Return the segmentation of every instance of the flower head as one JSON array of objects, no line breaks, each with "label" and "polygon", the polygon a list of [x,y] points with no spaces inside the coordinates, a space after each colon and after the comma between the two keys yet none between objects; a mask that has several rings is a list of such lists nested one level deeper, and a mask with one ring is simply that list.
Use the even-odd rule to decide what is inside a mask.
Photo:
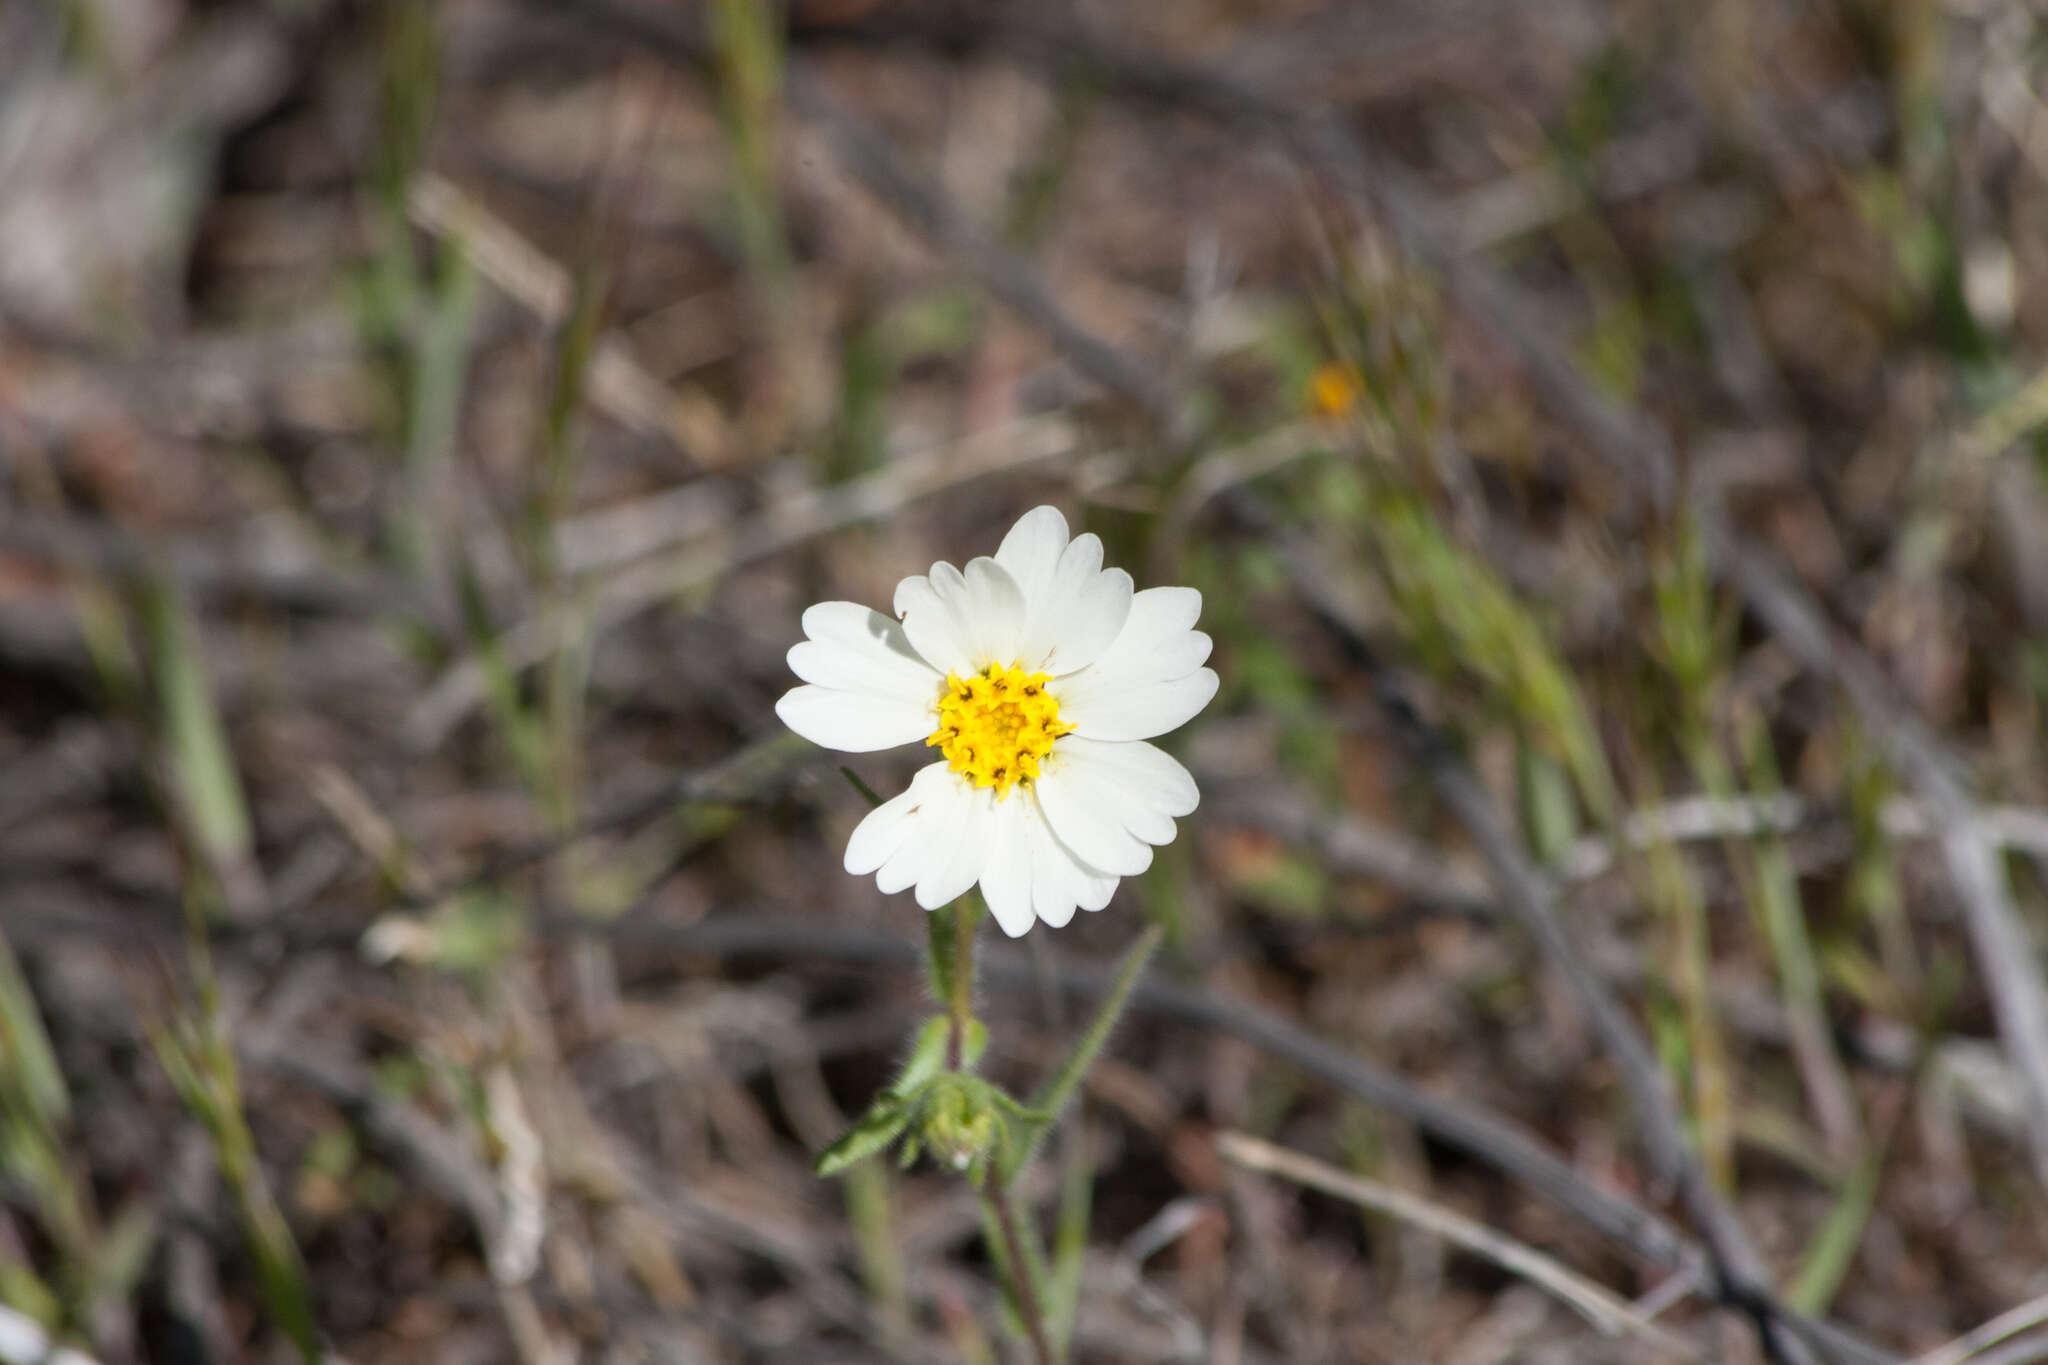
[{"label": "flower head", "polygon": [[1064,926],[1077,908],[1102,909],[1122,877],[1142,872],[1199,800],[1193,779],[1181,764],[1146,741],[1185,724],[1213,698],[1219,680],[1205,664],[1212,641],[1194,627],[1202,600],[1194,588],[1166,587],[1136,592],[1127,572],[1102,568],[1103,547],[1092,533],[1072,538],[1059,511],[1043,505],[1017,521],[994,556],[973,559],[963,571],[943,562],[897,585],[894,618],[850,602],[822,602],[803,613],[804,640],[789,651],[789,666],[804,682],[780,698],[776,712],[794,731],[828,748],[862,753],[918,742],[939,752],[902,793],[870,812],[849,838],[844,865],[854,875],[873,874],[885,894],[913,888],[919,905],[935,910],[978,884],[1004,932],[1019,937],[1037,920]]}]

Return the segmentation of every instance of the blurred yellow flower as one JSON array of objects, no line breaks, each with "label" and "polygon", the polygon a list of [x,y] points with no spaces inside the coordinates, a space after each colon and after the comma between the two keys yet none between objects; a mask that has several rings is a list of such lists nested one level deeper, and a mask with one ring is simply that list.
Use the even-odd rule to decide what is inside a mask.
[{"label": "blurred yellow flower", "polygon": [[1318,416],[1336,418],[1348,416],[1354,409],[1362,396],[1363,386],[1354,368],[1340,361],[1330,361],[1319,365],[1309,380],[1308,392],[1309,408]]}]

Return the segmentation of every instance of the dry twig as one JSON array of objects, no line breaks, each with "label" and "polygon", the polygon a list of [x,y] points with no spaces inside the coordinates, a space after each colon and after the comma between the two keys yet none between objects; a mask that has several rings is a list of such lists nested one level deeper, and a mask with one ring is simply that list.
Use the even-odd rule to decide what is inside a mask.
[{"label": "dry twig", "polygon": [[1251,1170],[1272,1174],[1405,1221],[1488,1260],[1553,1294],[1606,1335],[1633,1334],[1666,1354],[1694,1362],[1707,1359],[1703,1352],[1637,1313],[1627,1302],[1534,1248],[1460,1214],[1380,1182],[1369,1180],[1243,1133],[1227,1132],[1218,1135],[1217,1146],[1225,1159]]},{"label": "dry twig", "polygon": [[2044,1294],[2008,1310],[1944,1346],[1915,1358],[1909,1365],[1958,1365],[2048,1320],[2048,1294]]}]

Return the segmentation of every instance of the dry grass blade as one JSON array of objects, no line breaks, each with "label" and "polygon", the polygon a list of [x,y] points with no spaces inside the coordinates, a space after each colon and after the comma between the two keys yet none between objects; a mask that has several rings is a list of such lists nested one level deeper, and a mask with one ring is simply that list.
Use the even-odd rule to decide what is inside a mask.
[{"label": "dry grass blade", "polygon": [[1606,1335],[1633,1334],[1666,1355],[1689,1361],[1705,1361],[1705,1353],[1640,1315],[1626,1301],[1537,1250],[1465,1216],[1385,1184],[1354,1175],[1314,1159],[1242,1133],[1224,1131],[1216,1140],[1223,1158],[1250,1170],[1273,1174],[1412,1224],[1482,1257],[1554,1295]]},{"label": "dry grass blade", "polygon": [[[464,191],[444,177],[428,172],[413,182],[407,208],[419,227],[462,244],[482,274],[550,328],[569,320],[574,286],[569,272]],[[623,338],[609,333],[599,340],[590,367],[589,392],[592,403],[630,428],[671,439],[681,448],[685,443],[676,428],[677,398],[633,357]]]},{"label": "dry grass blade", "polygon": [[1951,1342],[1915,1358],[1908,1365],[1959,1365],[2041,1323],[2048,1320],[2048,1294],[2044,1294],[2003,1313]]},{"label": "dry grass blade", "polygon": [[2048,984],[2013,903],[2011,889],[1981,813],[1964,784],[1959,763],[1921,720],[1897,697],[1870,658],[1836,636],[1815,604],[1760,552],[1717,519],[1707,523],[1710,545],[1721,548],[1716,558],[1752,606],[1803,664],[1837,681],[1887,749],[1893,761],[1920,794],[1965,914],[1972,946],[1994,1007],[2002,1038],[2022,1082],[2030,1111],[2029,1134],[2037,1177],[2048,1187]]},{"label": "dry grass blade", "polygon": [[[717,531],[694,537],[651,559],[636,562],[603,579],[595,591],[588,622],[576,611],[541,612],[511,628],[497,642],[506,667],[521,671],[553,655],[576,629],[609,629],[675,596],[703,587],[738,568],[834,530],[883,517],[917,501],[968,482],[1072,454],[1079,448],[1077,435],[1065,417],[1047,416],[1005,426],[956,443],[901,456],[884,468],[832,488],[804,491]],[[487,673],[483,662],[472,658],[448,670],[414,705],[402,732],[407,745],[419,751],[435,749],[485,695]]]}]

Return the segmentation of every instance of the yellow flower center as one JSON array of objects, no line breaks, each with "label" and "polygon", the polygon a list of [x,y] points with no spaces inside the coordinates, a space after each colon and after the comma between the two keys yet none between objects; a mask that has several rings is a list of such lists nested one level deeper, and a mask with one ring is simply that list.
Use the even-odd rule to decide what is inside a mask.
[{"label": "yellow flower center", "polygon": [[966,678],[948,673],[947,690],[939,704],[939,726],[925,744],[941,748],[952,770],[967,775],[977,788],[995,788],[998,800],[1005,797],[1012,785],[1037,778],[1055,740],[1075,727],[1060,720],[1057,700],[1045,689],[1049,674],[1026,674],[1021,668],[996,666]]}]

